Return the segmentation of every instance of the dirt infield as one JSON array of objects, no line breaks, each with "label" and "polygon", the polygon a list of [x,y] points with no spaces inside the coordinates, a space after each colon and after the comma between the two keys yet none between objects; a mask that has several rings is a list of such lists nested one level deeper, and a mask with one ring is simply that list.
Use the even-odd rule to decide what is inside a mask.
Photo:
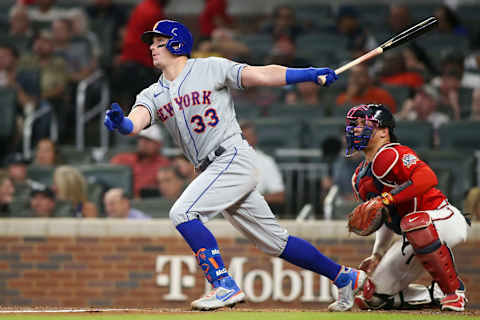
[{"label": "dirt infield", "polygon": [[[161,314],[165,315],[170,314],[182,314],[207,313],[203,311],[193,311],[189,308],[93,308],[61,308],[36,306],[28,307],[4,307],[0,306],[0,315],[9,314],[39,314],[46,315],[51,314],[52,316],[60,314],[64,315],[69,314],[89,313],[114,314]],[[429,315],[441,314],[462,315],[468,317],[480,317],[480,310],[476,309],[468,310],[464,312],[442,312],[437,309],[422,309],[420,310],[376,310],[375,313],[391,314],[389,313],[402,314]],[[307,311],[312,312],[328,312],[327,308],[315,309],[296,309],[274,308],[267,309],[261,308],[253,308],[246,306],[231,308],[225,308],[215,311],[210,312],[262,312],[276,312],[280,313],[299,312]],[[367,313],[372,311],[362,311],[354,308],[353,313]]]}]

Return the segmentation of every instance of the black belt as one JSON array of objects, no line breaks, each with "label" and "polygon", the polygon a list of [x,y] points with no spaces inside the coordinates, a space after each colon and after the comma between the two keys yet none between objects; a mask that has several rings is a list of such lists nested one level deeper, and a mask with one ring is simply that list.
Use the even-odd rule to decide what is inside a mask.
[{"label": "black belt", "polygon": [[[197,168],[200,172],[202,172],[214,161],[207,158],[203,161],[201,163]],[[215,156],[218,157],[223,154],[226,150],[224,147],[220,146],[214,151]]]}]

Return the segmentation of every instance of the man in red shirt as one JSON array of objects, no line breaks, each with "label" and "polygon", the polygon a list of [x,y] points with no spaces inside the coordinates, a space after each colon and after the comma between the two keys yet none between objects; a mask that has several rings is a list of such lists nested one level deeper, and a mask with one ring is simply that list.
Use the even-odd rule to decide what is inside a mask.
[{"label": "man in red shirt", "polygon": [[149,31],[154,24],[165,17],[164,8],[167,4],[169,0],[144,0],[135,7],[131,13],[124,32],[121,55],[115,58],[112,79],[112,88],[113,94],[120,101],[122,105],[132,105],[135,100],[136,94],[156,80],[156,74],[153,65],[151,53],[148,45],[143,43],[140,36],[146,31]]},{"label": "man in red shirt", "polygon": [[[439,300],[442,310],[463,311],[466,302],[464,286],[456,272],[451,248],[466,240],[468,221],[459,210],[449,203],[445,195],[435,187],[438,182],[436,175],[428,165],[411,149],[398,143],[394,132],[395,122],[392,114],[384,105],[370,104],[357,106],[350,109],[346,117],[347,155],[357,151],[363,151],[365,158],[358,166],[352,178],[352,185],[357,198],[371,203],[368,205],[387,209],[384,220],[384,224],[377,232],[372,254],[361,263],[360,268],[370,274],[361,294],[356,297],[355,302],[362,309],[396,308],[409,307],[423,303],[435,301],[426,287],[411,285],[426,269],[441,290]],[[390,246],[394,233],[403,235],[403,239]]]},{"label": "man in red shirt", "polygon": [[135,62],[147,67],[153,67],[152,57],[148,45],[142,42],[140,35],[149,30],[159,20],[161,20],[165,18],[164,7],[169,0],[144,0],[132,11],[125,30],[125,34],[122,49],[121,62]]},{"label": "man in red shirt", "polygon": [[396,102],[388,91],[382,88],[373,85],[369,73],[368,66],[360,64],[352,68],[350,76],[348,80],[347,90],[337,96],[336,103],[337,107],[347,104],[352,105],[370,103],[374,102],[383,104],[389,108],[392,113],[396,113],[397,109]]},{"label": "man in red shirt", "polygon": [[136,152],[131,152],[121,153],[113,157],[109,163],[130,166],[133,172],[133,184],[134,196],[137,198],[141,196],[139,192],[143,189],[152,189],[156,188],[156,173],[159,169],[170,165],[169,159],[161,154],[161,149],[163,146],[163,137],[160,128],[156,125],[144,130],[139,134]]},{"label": "man in red shirt", "polygon": [[232,24],[232,18],[228,15],[227,10],[228,4],[226,0],[205,0],[205,6],[199,17],[200,30],[200,34],[206,37],[210,37],[215,29],[221,27],[230,27]]}]

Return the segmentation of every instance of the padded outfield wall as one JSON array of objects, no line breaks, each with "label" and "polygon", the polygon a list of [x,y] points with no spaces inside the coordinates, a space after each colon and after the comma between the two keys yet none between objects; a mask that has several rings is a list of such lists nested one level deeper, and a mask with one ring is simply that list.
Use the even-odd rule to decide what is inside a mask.
[{"label": "padded outfield wall", "polygon": [[[202,294],[208,288],[193,255],[168,220],[136,221],[102,219],[0,219],[0,305],[7,306],[98,307],[168,307],[189,308],[189,302]],[[336,291],[328,279],[297,268],[281,260],[267,256],[253,246],[224,220],[218,219],[207,224],[218,238],[224,259],[234,276],[246,293],[249,308],[279,307],[284,308],[322,308],[332,301]],[[308,239],[324,253],[341,263],[355,266],[370,253],[373,237],[365,238],[347,234],[344,221],[311,221],[300,223],[293,221],[281,221],[291,234]],[[456,248],[455,252],[457,267],[466,285],[471,308],[480,309],[480,224],[474,224],[470,231],[468,242]],[[419,282],[427,283],[429,277],[425,276]]]}]

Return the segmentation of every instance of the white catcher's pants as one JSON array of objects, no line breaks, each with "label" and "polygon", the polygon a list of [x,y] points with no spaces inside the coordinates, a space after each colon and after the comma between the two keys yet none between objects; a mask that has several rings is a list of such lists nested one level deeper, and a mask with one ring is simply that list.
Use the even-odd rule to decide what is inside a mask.
[{"label": "white catcher's pants", "polygon": [[[424,270],[422,265],[414,255],[413,249],[411,245],[406,246],[404,250],[405,256],[401,253],[402,244],[402,240],[399,240],[390,247],[382,259],[370,279],[375,283],[377,293],[393,295],[407,288],[407,286],[421,276]],[[464,217],[459,210],[449,203],[448,205],[438,210],[434,210],[426,211],[431,217],[439,235],[441,241],[451,249],[460,243],[466,241],[468,226]],[[444,219],[453,213],[449,219]]]},{"label": "white catcher's pants", "polygon": [[255,188],[257,184],[258,174],[255,163],[256,155],[252,147],[239,136],[227,140],[222,146],[227,150],[209,165],[205,171],[192,181],[170,210],[170,218],[175,226],[184,222],[198,218],[203,222],[207,222],[211,218],[220,213],[237,229],[256,245],[260,249],[273,256],[279,256],[284,250],[288,237],[288,232],[280,225],[263,197]]}]

